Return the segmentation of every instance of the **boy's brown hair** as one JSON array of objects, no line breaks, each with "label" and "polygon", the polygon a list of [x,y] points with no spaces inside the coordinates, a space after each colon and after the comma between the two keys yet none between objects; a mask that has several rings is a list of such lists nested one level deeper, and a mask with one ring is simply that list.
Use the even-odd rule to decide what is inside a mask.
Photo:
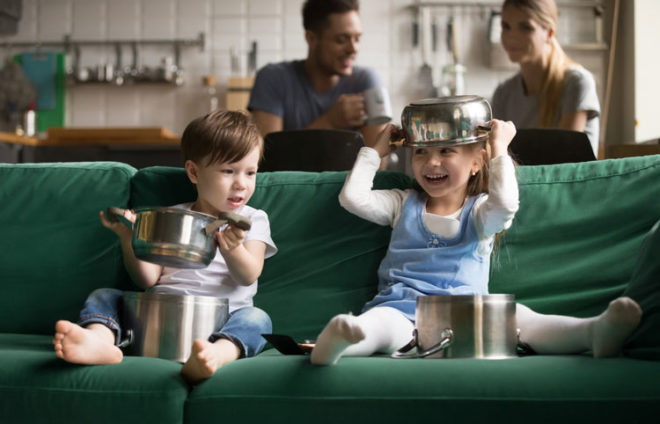
[{"label": "boy's brown hair", "polygon": [[[183,133],[181,140],[181,145],[184,161],[190,160],[202,166],[207,166],[213,163],[232,163],[240,160],[247,155],[257,146],[260,150],[260,159],[263,154],[263,139],[256,125],[247,113],[240,111],[232,111],[219,109],[204,116],[195,119],[188,124]],[[201,162],[206,158],[206,163]]]}]

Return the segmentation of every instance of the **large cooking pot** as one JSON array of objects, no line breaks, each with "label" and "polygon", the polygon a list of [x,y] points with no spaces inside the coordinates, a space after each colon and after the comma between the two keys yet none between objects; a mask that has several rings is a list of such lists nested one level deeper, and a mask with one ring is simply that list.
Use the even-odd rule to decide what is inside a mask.
[{"label": "large cooking pot", "polygon": [[195,339],[207,339],[215,331],[219,329],[226,323],[228,316],[228,300],[224,298],[133,292],[128,291],[123,294],[122,322],[129,335],[129,340],[124,349],[126,353],[130,355],[154,357],[182,362],[187,360],[191,352],[192,345]]},{"label": "large cooking pot", "polygon": [[[133,232],[132,245],[134,253],[139,259],[165,266],[177,268],[206,268],[216,255],[216,246],[213,235],[223,224],[230,223],[244,230],[248,230],[252,227],[249,218],[230,212],[219,213],[218,217],[198,212],[175,208],[161,207],[136,209],[136,219],[133,225]],[[109,216],[124,216],[124,210],[117,208],[108,208]]]},{"label": "large cooking pot", "polygon": [[411,342],[391,356],[397,358],[462,358],[499,359],[516,357],[516,351],[518,339],[515,316],[516,305],[513,295],[496,294],[492,295],[443,295],[418,297],[416,307],[416,328]]},{"label": "large cooking pot", "polygon": [[491,107],[485,98],[473,95],[461,95],[444,97],[423,99],[413,102],[404,108],[401,118],[402,129],[405,135],[403,146],[414,147],[424,147],[448,145],[461,145],[486,140],[489,129],[488,125],[492,116]]}]

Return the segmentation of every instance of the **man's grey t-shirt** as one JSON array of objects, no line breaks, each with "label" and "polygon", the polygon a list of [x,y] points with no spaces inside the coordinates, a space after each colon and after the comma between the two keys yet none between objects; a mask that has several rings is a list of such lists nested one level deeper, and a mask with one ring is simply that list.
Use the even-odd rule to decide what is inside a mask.
[{"label": "man's grey t-shirt", "polygon": [[[595,82],[592,73],[580,66],[570,66],[565,73],[560,104],[556,119],[557,125],[562,114],[580,111],[587,111],[587,120],[585,131],[596,156],[598,155],[600,105],[597,95]],[[538,128],[539,97],[526,95],[521,74],[517,74],[500,84],[495,91],[492,101],[493,116],[498,119],[511,121],[519,128]]]},{"label": "man's grey t-shirt", "polygon": [[304,61],[297,60],[267,65],[258,71],[251,93],[248,110],[261,110],[282,117],[283,121],[283,130],[293,130],[304,129],[333,105],[341,94],[350,94],[361,93],[367,89],[380,86],[380,82],[375,72],[367,68],[354,66],[351,75],[341,77],[337,85],[323,94],[316,92],[309,81],[304,71]]}]

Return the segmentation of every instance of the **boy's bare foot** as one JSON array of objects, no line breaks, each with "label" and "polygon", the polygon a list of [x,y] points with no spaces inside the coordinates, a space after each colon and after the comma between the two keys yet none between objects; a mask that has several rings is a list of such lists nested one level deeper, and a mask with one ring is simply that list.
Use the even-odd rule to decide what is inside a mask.
[{"label": "boy's bare foot", "polygon": [[593,352],[594,357],[598,358],[619,356],[624,343],[628,337],[638,325],[641,319],[642,311],[639,305],[633,299],[626,297],[621,297],[612,301],[604,313],[599,316],[594,324],[592,336]]},{"label": "boy's bare foot", "polygon": [[239,358],[240,354],[240,349],[232,341],[225,339],[219,339],[212,343],[206,340],[198,339],[193,342],[191,355],[184,364],[181,371],[184,378],[190,383],[197,383],[202,380],[210,378],[216,371],[220,367]]},{"label": "boy's bare foot", "polygon": [[121,362],[123,357],[123,353],[118,347],[114,345],[114,335],[110,329],[100,324],[91,324],[88,328],[84,328],[74,323],[64,320],[59,320],[55,326],[55,335],[53,339],[54,349],[56,356],[68,362],[82,364],[113,364]]},{"label": "boy's bare foot", "polygon": [[311,354],[311,363],[317,365],[334,365],[348,346],[362,341],[366,336],[358,323],[355,316],[344,314],[340,314],[331,319],[319,336]]}]

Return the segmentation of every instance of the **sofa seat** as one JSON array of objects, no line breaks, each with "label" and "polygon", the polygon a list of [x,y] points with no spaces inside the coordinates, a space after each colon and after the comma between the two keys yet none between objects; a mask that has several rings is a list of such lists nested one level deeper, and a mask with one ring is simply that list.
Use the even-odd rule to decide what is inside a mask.
[{"label": "sofa seat", "polygon": [[339,365],[332,367],[318,367],[310,364],[308,356],[285,356],[271,350],[254,359],[239,361],[221,369],[215,377],[194,388],[186,404],[186,422],[199,422],[215,410],[222,410],[226,420],[248,422],[281,422],[350,423],[419,422],[442,422],[444,417],[452,417],[460,422],[513,422],[522,420],[535,423],[581,422],[628,422],[630,408],[634,408],[636,417],[645,416],[649,422],[657,421],[657,406],[660,402],[660,369],[656,362],[616,358],[598,360],[585,356],[531,356],[500,360],[454,359],[392,359],[388,357],[342,358]]},{"label": "sofa seat", "polygon": [[[28,422],[33,423],[63,423],[67,422],[94,423],[183,423],[183,410],[189,387],[180,376],[181,365],[176,362],[154,358],[126,357],[120,365],[82,366],[70,364],[54,356],[52,344],[52,336],[2,333],[0,337],[0,361],[2,368],[0,375],[0,406],[0,423]],[[59,415],[53,416],[54,410]]]}]

